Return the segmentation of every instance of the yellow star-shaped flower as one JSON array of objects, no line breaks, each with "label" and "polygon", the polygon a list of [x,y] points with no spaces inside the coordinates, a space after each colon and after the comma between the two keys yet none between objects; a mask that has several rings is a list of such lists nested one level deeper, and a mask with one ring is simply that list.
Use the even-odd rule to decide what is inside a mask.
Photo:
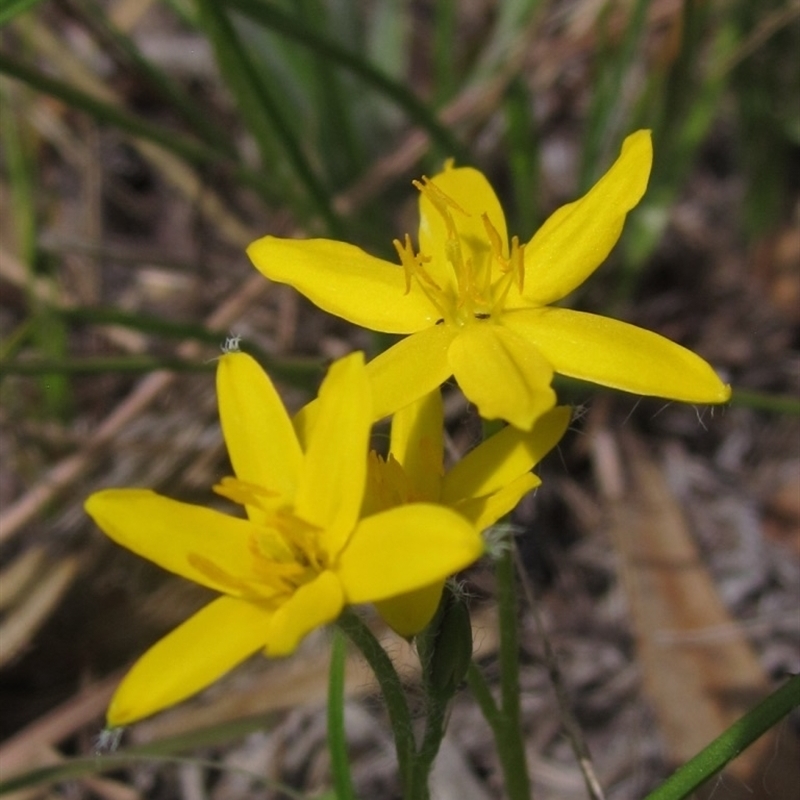
[{"label": "yellow star-shaped flower", "polygon": [[529,431],[538,416],[556,402],[550,385],[553,372],[640,394],[698,403],[721,403],[729,399],[730,392],[706,362],[688,350],[656,334],[616,320],[552,305],[577,287],[605,260],[621,233],[626,215],[644,195],[652,163],[650,131],[638,131],[625,140],[620,157],[585,196],[557,210],[526,245],[508,237],[503,211],[487,179],[473,168],[451,168],[415,184],[421,193],[418,249],[415,253],[409,237],[395,243],[402,267],[369,255],[353,245],[322,239],[303,241],[263,237],[249,246],[248,253],[256,267],[268,278],[294,286],[322,309],[368,329],[410,335],[369,363],[376,418],[389,414],[437,387],[452,375],[485,419],[501,418]]},{"label": "yellow star-shaped flower", "polygon": [[204,688],[257,650],[274,657],[290,654],[309,631],[338,617],[344,605],[380,601],[439,581],[477,559],[484,551],[480,531],[453,510],[421,501],[361,518],[367,471],[367,451],[373,414],[370,387],[361,352],[334,363],[320,389],[314,426],[302,445],[272,383],[253,359],[240,352],[221,357],[217,377],[221,424],[236,477],[224,479],[215,490],[245,507],[246,519],[165,498],[145,489],[110,489],[91,495],[85,509],[110,538],[165,568],[222,594],[154,646],[131,669],[116,692],[108,712],[109,726],[124,725],[176,703]]},{"label": "yellow star-shaped flower", "polygon": [[[413,502],[440,503],[451,507],[467,518],[479,530],[484,530],[512,510],[524,495],[539,485],[542,481],[530,471],[561,439],[570,420],[571,410],[562,406],[550,410],[538,419],[530,432],[508,426],[483,441],[448,470],[444,470],[443,408],[439,389],[404,407],[392,417],[389,454],[385,460],[373,451],[370,456],[366,490],[362,512],[365,516]],[[440,580],[422,589],[375,603],[383,618],[401,635],[408,637],[420,632],[434,616],[445,581]]]}]

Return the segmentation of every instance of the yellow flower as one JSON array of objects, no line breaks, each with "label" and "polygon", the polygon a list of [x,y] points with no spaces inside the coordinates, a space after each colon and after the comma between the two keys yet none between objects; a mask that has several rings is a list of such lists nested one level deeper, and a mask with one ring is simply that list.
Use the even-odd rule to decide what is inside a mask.
[{"label": "yellow flower", "polygon": [[336,618],[345,604],[378,601],[431,584],[479,558],[484,548],[479,532],[455,511],[427,503],[414,503],[360,519],[367,469],[367,452],[372,416],[370,388],[360,352],[334,363],[320,389],[314,428],[302,447],[273,384],[252,358],[239,352],[220,358],[217,383],[221,423],[236,478],[225,478],[215,490],[245,507],[247,519],[165,498],[145,489],[115,489],[98,492],[87,499],[86,510],[112,539],[164,568],[223,594],[153,646],[131,669],[116,692],[108,712],[109,726],[123,725],[177,703],[204,688],[259,649],[271,657],[290,654],[309,631]]},{"label": "yellow flower", "polygon": [[[539,418],[530,433],[509,426],[485,440],[447,471],[444,470],[443,413],[440,391],[436,390],[397,412],[392,419],[389,454],[385,460],[374,452],[370,454],[367,485],[362,512],[365,516],[405,504],[423,501],[450,506],[464,516],[479,530],[487,528],[513,509],[524,495],[542,482],[530,471],[561,439],[572,415],[568,407],[555,407]],[[408,637],[420,632],[433,617],[441,596],[444,580],[439,580],[422,589],[375,603],[381,615],[399,634]]]},{"label": "yellow flower", "polygon": [[550,385],[553,372],[636,393],[698,403],[724,403],[731,393],[706,362],[689,351],[656,334],[619,321],[551,305],[580,285],[606,258],[619,237],[627,214],[644,195],[652,162],[651,133],[639,130],[625,140],[620,157],[585,196],[557,210],[526,245],[513,238],[509,247],[504,213],[487,179],[473,168],[447,168],[434,178],[415,183],[420,192],[419,252],[414,252],[409,237],[395,243],[402,267],[380,260],[351,245],[323,239],[300,241],[265,237],[251,244],[247,252],[255,265],[267,278],[293,286],[323,309],[361,326],[388,333],[411,334],[367,365],[373,383],[376,418],[391,413],[442,384],[451,374],[485,419],[501,418],[529,431],[538,415],[556,402]]}]

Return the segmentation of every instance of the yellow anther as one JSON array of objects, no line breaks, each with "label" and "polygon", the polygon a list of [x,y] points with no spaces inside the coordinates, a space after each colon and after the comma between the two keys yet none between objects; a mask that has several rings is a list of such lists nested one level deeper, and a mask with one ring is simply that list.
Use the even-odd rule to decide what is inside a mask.
[{"label": "yellow anther", "polygon": [[310,566],[318,570],[322,569],[325,556],[319,546],[319,540],[322,529],[296,515],[290,508],[277,509],[271,521],[276,530],[292,549],[295,560]]},{"label": "yellow anther", "polygon": [[214,492],[238,504],[260,508],[267,511],[274,503],[274,499],[279,497],[279,493],[268,489],[260,485],[241,480],[233,477],[226,477],[211,488]]},{"label": "yellow anther", "polygon": [[433,259],[422,254],[415,254],[411,243],[410,236],[406,233],[404,243],[394,239],[393,244],[399,256],[404,273],[406,287],[405,294],[410,292],[412,278],[416,278],[419,286],[443,318],[447,316],[443,299],[443,292],[440,286],[431,276],[425,266]]},{"label": "yellow anther", "polygon": [[215,583],[218,587],[225,587],[231,593],[238,593],[245,594],[249,588],[247,583],[236,576],[230,575],[209,559],[199,554],[190,552],[187,555],[187,562],[199,572]]},{"label": "yellow anther", "polygon": [[458,232],[450,211],[452,209],[468,217],[469,215],[460,205],[425,176],[421,181],[412,181],[413,185],[427,198],[442,217],[445,223],[448,239],[453,240],[458,240]]},{"label": "yellow anther", "polygon": [[404,244],[397,239],[393,240],[393,244],[399,257],[404,271],[405,281],[405,292],[406,296],[410,292],[411,284],[411,280],[416,270],[416,257],[414,253],[409,234],[406,234]]},{"label": "yellow anther", "polygon": [[294,561],[286,562],[279,562],[261,557],[255,552],[253,571],[256,577],[259,590],[263,592],[264,587],[271,589],[273,594],[285,594],[293,592],[297,587],[313,577],[308,568]]},{"label": "yellow anther", "polygon": [[490,220],[487,213],[482,213],[481,218],[489,240],[494,258],[502,265],[507,262],[503,254],[503,244],[499,233]]}]

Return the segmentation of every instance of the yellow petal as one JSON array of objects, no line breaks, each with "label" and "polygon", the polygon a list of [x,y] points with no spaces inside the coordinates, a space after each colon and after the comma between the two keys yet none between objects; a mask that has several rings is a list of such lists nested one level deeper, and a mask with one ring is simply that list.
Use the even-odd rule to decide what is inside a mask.
[{"label": "yellow petal", "polygon": [[231,462],[239,479],[274,491],[290,500],[293,496],[302,462],[302,453],[290,419],[279,395],[267,375],[253,358],[243,353],[232,353],[221,356],[217,373],[217,389],[221,423]]},{"label": "yellow petal", "polygon": [[443,579],[468,565],[482,555],[483,542],[478,532],[460,515],[444,507],[420,503],[400,506],[361,520],[345,549],[340,554],[337,570],[348,603],[374,602],[422,588]]},{"label": "yellow petal", "polygon": [[439,605],[445,581],[441,580],[431,585],[412,592],[375,603],[375,607],[382,618],[396,633],[405,638],[410,638],[424,629],[432,619]]},{"label": "yellow petal", "polygon": [[367,363],[367,372],[372,386],[373,406],[373,419],[378,420],[400,409],[437,388],[452,374],[447,355],[449,347],[458,330],[452,326],[442,324],[433,326],[403,339]]},{"label": "yellow petal", "polygon": [[124,678],[113,697],[108,712],[108,726],[114,727],[128,724],[180,702],[208,686],[263,647],[272,611],[236,598],[222,597],[210,603],[148,650],[134,665]]},{"label": "yellow petal", "polygon": [[537,487],[541,484],[541,480],[532,473],[526,473],[492,494],[481,497],[465,499],[454,506],[456,510],[471,522],[477,530],[484,530],[492,525],[514,509],[525,494]]},{"label": "yellow petal", "polygon": [[730,387],[723,384],[708,363],[689,350],[655,333],[617,320],[573,310],[552,307],[515,312],[504,317],[504,322],[531,341],[558,373],[633,393],[695,403],[724,403],[730,398]]},{"label": "yellow petal", "polygon": [[410,482],[415,498],[421,500],[438,501],[443,471],[443,429],[444,421],[441,391],[437,389],[397,412],[392,418],[391,429],[390,452],[403,468]]},{"label": "yellow petal", "polygon": [[524,430],[530,430],[537,418],[555,404],[555,395],[550,385],[553,369],[531,344],[510,329],[488,323],[466,325],[453,342],[448,353],[450,365],[458,383],[465,396],[476,405],[483,419],[503,419]]},{"label": "yellow petal", "polygon": [[292,286],[323,310],[366,328],[391,333],[411,333],[434,324],[439,315],[424,293],[413,285],[407,294],[404,270],[400,266],[371,256],[353,245],[325,239],[300,240],[284,239],[267,236],[252,243],[246,251],[258,270],[269,279]]},{"label": "yellow petal", "polygon": [[513,291],[509,295],[508,307],[530,304],[545,305],[562,298],[578,286],[605,260],[620,236],[627,213],[639,202],[646,189],[652,162],[652,145],[649,131],[641,130],[625,138],[620,156],[600,180],[582,198],[558,209],[540,228],[525,248],[525,281],[523,299]]},{"label": "yellow petal", "polygon": [[[483,214],[487,215],[491,224],[499,235],[504,254],[508,255],[508,237],[504,213],[495,192],[484,175],[473,167],[447,168],[433,177],[430,182],[456,204],[444,203],[450,215],[460,237],[469,246],[474,258],[481,259],[489,256],[491,249],[485,225],[482,218]],[[419,208],[420,214],[419,241],[420,253],[433,259],[426,267],[430,274],[444,288],[452,284],[454,276],[449,264],[445,247],[449,237],[444,217],[431,200],[429,194],[424,191],[420,195]]]},{"label": "yellow petal", "polygon": [[368,443],[372,420],[371,393],[361,351],[334,362],[319,390],[317,416],[307,443],[302,478],[297,490],[295,509],[298,516],[322,529],[321,545],[333,557],[343,546],[354,527],[361,507],[366,477]]},{"label": "yellow petal", "polygon": [[300,587],[285,604],[276,610],[270,621],[265,649],[267,655],[276,657],[289,655],[296,649],[302,638],[315,628],[335,620],[339,615],[344,603],[343,591],[338,578],[331,571],[325,571],[310,582]]},{"label": "yellow petal", "polygon": [[441,499],[446,504],[453,505],[469,498],[476,498],[496,492],[532,469],[561,439],[570,421],[571,411],[568,407],[562,406],[549,410],[537,419],[532,430],[528,432],[509,426],[488,438],[465,456],[448,471],[443,481]]},{"label": "yellow petal", "polygon": [[148,490],[132,489],[111,489],[95,493],[86,500],[85,509],[103,531],[120,545],[172,572],[215,590],[236,595],[245,594],[247,585],[256,579],[252,572],[253,558],[249,548],[252,537],[257,535],[260,529],[247,520],[237,518],[206,508],[172,500]]}]

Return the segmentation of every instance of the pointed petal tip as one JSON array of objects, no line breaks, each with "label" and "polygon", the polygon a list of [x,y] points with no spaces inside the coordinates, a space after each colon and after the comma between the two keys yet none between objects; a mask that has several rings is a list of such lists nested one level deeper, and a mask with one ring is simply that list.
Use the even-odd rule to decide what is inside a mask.
[{"label": "pointed petal tip", "polygon": [[640,129],[628,135],[623,142],[622,148],[622,152],[635,148],[642,148],[645,150],[649,150],[652,158],[653,145],[652,147],[652,131],[649,129]]},{"label": "pointed petal tip", "polygon": [[127,726],[137,721],[146,715],[137,713],[135,707],[120,700],[118,692],[112,698],[106,716],[106,724],[108,728],[117,728]]},{"label": "pointed petal tip", "polygon": [[720,404],[726,403],[730,401],[732,394],[732,389],[730,384],[722,384],[719,392],[718,397],[714,402]]}]

